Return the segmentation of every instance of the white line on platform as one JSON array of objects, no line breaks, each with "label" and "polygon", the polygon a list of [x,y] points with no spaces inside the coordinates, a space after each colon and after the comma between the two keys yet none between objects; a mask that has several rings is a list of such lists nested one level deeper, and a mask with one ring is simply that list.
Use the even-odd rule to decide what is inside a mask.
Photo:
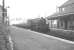
[{"label": "white line on platform", "polygon": [[11,48],[11,50],[13,50],[13,43],[10,35],[9,37],[9,41]]}]

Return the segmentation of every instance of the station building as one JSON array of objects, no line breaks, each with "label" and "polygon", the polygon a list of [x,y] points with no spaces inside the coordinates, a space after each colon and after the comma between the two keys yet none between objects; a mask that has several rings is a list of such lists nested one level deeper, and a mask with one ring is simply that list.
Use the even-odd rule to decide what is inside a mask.
[{"label": "station building", "polygon": [[69,0],[62,5],[58,7],[59,12],[57,12],[53,14],[52,15],[47,17],[48,20],[47,21],[49,25],[50,28],[54,28],[63,29],[68,29],[66,30],[70,29],[68,30],[74,30],[74,0]]}]

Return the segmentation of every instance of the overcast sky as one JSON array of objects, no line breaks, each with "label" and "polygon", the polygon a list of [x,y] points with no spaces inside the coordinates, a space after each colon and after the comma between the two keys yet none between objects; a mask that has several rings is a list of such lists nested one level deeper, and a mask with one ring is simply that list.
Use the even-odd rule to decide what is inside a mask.
[{"label": "overcast sky", "polygon": [[[62,4],[66,1],[68,0],[5,0],[5,2],[6,6],[10,6],[10,8],[8,8],[8,15],[10,18],[11,19],[19,18],[16,20],[19,21],[22,19],[26,21],[28,19],[32,18],[36,18],[40,16],[44,16],[42,17],[47,16],[48,16],[52,14],[56,11],[56,6],[60,6]],[[12,22],[12,23],[16,23],[14,19]]]}]

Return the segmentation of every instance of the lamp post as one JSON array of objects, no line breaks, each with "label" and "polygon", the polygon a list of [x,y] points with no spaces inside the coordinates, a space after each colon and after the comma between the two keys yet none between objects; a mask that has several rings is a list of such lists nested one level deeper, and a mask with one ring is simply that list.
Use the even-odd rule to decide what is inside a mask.
[{"label": "lamp post", "polygon": [[[8,7],[7,6],[5,10],[5,0],[3,0],[2,5],[2,23],[3,23],[9,24],[9,17],[5,14],[7,14],[7,8],[10,8]],[[6,16],[5,17],[5,15],[6,15]]]},{"label": "lamp post", "polygon": [[3,5],[2,8],[2,22],[3,24],[5,19],[4,12],[5,14],[4,10],[5,4],[5,0],[3,0],[2,5]]},{"label": "lamp post", "polygon": [[9,24],[9,19],[8,12],[8,8],[11,8],[9,7],[10,6],[6,7],[7,13],[6,11],[7,16],[5,17],[5,21],[8,26]]}]

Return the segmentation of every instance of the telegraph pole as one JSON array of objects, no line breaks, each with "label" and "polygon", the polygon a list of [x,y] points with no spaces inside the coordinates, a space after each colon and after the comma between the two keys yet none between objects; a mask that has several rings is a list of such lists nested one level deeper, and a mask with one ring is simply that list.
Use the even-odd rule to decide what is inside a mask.
[{"label": "telegraph pole", "polygon": [[5,19],[4,12],[5,14],[4,10],[5,4],[5,0],[3,0],[2,5],[3,5],[2,8],[2,23],[6,22],[4,21]]}]

